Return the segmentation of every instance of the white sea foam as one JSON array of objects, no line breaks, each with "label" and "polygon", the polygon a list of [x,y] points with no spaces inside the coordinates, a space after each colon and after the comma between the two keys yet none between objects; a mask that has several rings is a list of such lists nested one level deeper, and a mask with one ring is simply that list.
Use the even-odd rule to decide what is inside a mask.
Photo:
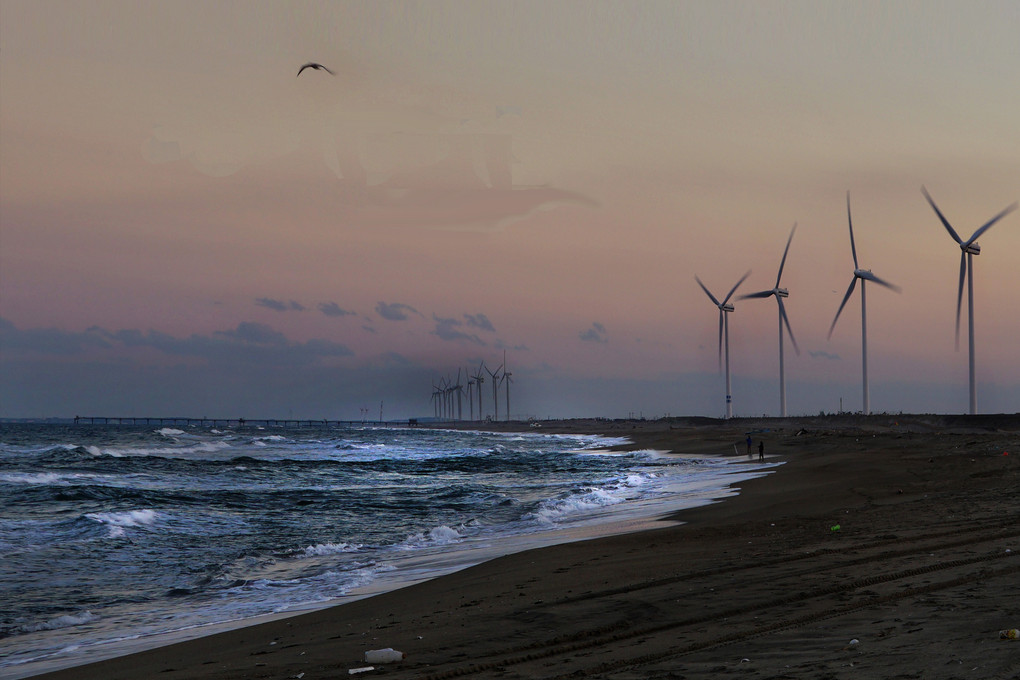
[{"label": "white sea foam", "polygon": [[66,479],[66,476],[53,473],[33,473],[13,472],[0,474],[0,482],[14,484],[39,485],[51,485]]},{"label": "white sea foam", "polygon": [[18,630],[26,633],[47,630],[57,630],[87,623],[98,619],[99,617],[95,615],[90,611],[87,610],[76,614],[63,615],[43,622],[23,625]]},{"label": "white sea foam", "polygon": [[328,543],[311,546],[307,546],[304,550],[304,554],[310,556],[324,556],[345,553],[354,552],[363,547],[359,544],[352,544],[344,542],[345,543]]},{"label": "white sea foam", "polygon": [[171,428],[163,428],[156,431],[159,434],[170,437],[171,436],[176,436],[185,434],[185,432],[179,429]]},{"label": "white sea foam", "polygon": [[125,529],[135,527],[150,526],[154,524],[158,518],[158,513],[150,509],[143,509],[120,512],[96,513],[87,513],[85,517],[109,526],[110,530],[109,537],[114,538],[123,537],[126,533]]},{"label": "white sea foam", "polygon": [[409,537],[396,547],[400,549],[405,550],[413,550],[431,546],[447,545],[458,542],[462,537],[458,531],[445,525],[441,525],[432,529],[426,533],[425,532],[417,533]]},{"label": "white sea foam", "polygon": [[565,498],[553,499],[542,502],[534,512],[528,514],[524,519],[535,521],[541,525],[548,526],[579,517],[597,510],[624,502],[634,495],[633,488],[647,484],[648,478],[637,474],[630,474],[619,482],[605,487],[590,487],[581,492]]}]

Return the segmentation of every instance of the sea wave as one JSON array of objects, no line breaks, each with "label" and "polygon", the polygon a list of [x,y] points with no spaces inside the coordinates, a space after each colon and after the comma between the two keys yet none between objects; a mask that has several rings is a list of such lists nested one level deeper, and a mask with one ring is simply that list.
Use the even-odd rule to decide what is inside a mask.
[{"label": "sea wave", "polygon": [[462,538],[462,534],[457,530],[445,525],[441,525],[433,528],[426,532],[422,532],[416,533],[410,536],[397,546],[398,549],[405,550],[415,550],[427,547],[447,545],[459,542]]},{"label": "sea wave", "polygon": [[109,538],[119,538],[125,536],[127,529],[154,525],[159,517],[159,513],[151,509],[142,509],[119,512],[87,513],[85,517],[109,527]]},{"label": "sea wave", "polygon": [[18,633],[27,633],[48,630],[57,630],[74,626],[80,625],[94,621],[100,618],[100,617],[87,610],[74,614],[62,615],[46,621],[36,623],[19,625],[13,628],[11,632]]},{"label": "sea wave", "polygon": [[323,556],[354,552],[360,549],[363,545],[343,542],[344,543],[325,543],[312,546],[307,546],[302,553],[309,556]]}]

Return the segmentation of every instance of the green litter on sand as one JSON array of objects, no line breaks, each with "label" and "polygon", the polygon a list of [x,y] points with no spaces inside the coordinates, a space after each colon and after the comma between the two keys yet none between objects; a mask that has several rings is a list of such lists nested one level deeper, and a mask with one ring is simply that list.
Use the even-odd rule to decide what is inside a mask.
[{"label": "green litter on sand", "polygon": [[837,532],[841,530],[841,526],[838,524],[832,526],[830,530],[833,532]]}]

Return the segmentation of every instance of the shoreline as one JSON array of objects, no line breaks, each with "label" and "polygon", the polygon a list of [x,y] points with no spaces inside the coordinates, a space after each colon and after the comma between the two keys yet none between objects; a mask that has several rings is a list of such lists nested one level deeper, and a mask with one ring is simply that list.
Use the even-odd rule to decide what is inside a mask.
[{"label": "shoreline", "polygon": [[[1018,647],[996,639],[997,629],[1020,626],[1020,607],[1001,604],[1020,567],[1020,533],[1012,494],[1020,468],[1018,444],[1019,420],[1015,415],[964,427],[937,417],[901,416],[838,424],[807,418],[766,421],[766,455],[786,462],[767,476],[740,482],[740,494],[663,518],[684,523],[515,553],[405,588],[320,610],[33,677],[48,678],[235,678],[336,677],[362,665],[364,651],[392,646],[408,654],[405,662],[376,669],[393,677],[552,677],[574,674],[595,677],[774,677],[814,677],[824,667],[834,678],[859,674],[862,664],[876,677],[933,668],[960,677],[1007,677],[1016,670]],[[563,421],[543,424],[543,430],[629,437],[631,446],[697,454],[730,451],[750,422],[678,423],[674,421]],[[936,599],[948,600],[933,611],[925,604]],[[506,429],[528,430],[518,422]]]},{"label": "shoreline", "polygon": [[[687,472],[697,483],[685,482],[671,492],[609,504],[600,509],[589,510],[588,516],[565,520],[562,524],[550,524],[547,528],[492,536],[465,537],[455,544],[433,547],[394,556],[371,582],[354,587],[344,595],[330,600],[299,603],[286,608],[239,618],[225,619],[156,632],[127,635],[125,630],[118,637],[96,642],[70,640],[61,645],[68,653],[58,652],[29,661],[0,668],[0,676],[16,678],[30,677],[78,667],[211,635],[348,604],[451,574],[487,561],[523,551],[635,532],[659,526],[665,517],[685,508],[718,502],[732,495],[732,483],[773,472],[774,464],[764,465],[758,462],[722,460],[717,455],[714,463],[703,456],[675,456],[668,453],[636,446],[626,437],[521,431],[522,436],[562,437],[581,442],[580,449],[613,456],[639,449],[655,457],[705,461],[697,465],[698,472]],[[508,432],[486,432],[496,437],[516,434]]]}]

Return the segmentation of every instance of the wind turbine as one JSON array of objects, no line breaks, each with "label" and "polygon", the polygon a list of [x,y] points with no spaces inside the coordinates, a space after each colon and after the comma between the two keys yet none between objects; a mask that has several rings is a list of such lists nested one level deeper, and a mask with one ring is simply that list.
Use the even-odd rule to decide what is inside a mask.
[{"label": "wind turbine", "polygon": [[963,241],[936,205],[926,188],[922,186],[923,194],[951,236],[961,248],[961,253],[956,322],[956,346],[959,350],[960,317],[964,280],[966,274],[968,293],[969,351],[969,366],[970,414],[976,414],[976,390],[973,294],[973,264],[972,257],[980,254],[980,246],[976,241],[979,237],[998,221],[1018,207],[1016,202],[1006,208],[974,232],[967,241]]},{"label": "wind turbine", "polygon": [[510,383],[512,383],[512,373],[507,370],[506,365],[506,353],[504,349],[503,374],[500,381],[506,384],[506,419],[508,423],[510,420]]},{"label": "wind turbine", "polygon": [[480,364],[476,374],[471,377],[476,381],[479,406],[478,410],[479,416],[479,420],[483,419],[483,413],[482,402],[483,392],[481,386],[485,381],[484,379],[483,370],[487,371],[484,365],[484,360]]},{"label": "wind turbine", "polygon": [[503,367],[502,363],[501,366],[497,368],[495,372],[489,371],[487,366],[485,370],[490,376],[492,380],[494,411],[493,421],[498,421],[498,389],[500,381],[499,374]]},{"label": "wind turbine", "polygon": [[452,388],[457,400],[457,421],[462,420],[462,411],[463,387],[460,381],[460,376],[461,370],[459,367],[456,382]]},{"label": "wind turbine", "polygon": [[434,415],[438,420],[439,416],[439,412],[440,404],[439,398],[441,394],[441,391],[438,387],[434,381],[433,381],[432,385],[433,389],[431,399],[433,403],[434,407]]},{"label": "wind turbine", "polygon": [[828,335],[830,339],[836,323],[842,310],[852,294],[858,280],[861,280],[862,344],[863,403],[863,412],[866,416],[870,412],[868,375],[867,362],[867,335],[865,282],[871,281],[900,293],[899,287],[881,279],[868,270],[861,269],[858,262],[853,233],[850,206],[850,195],[848,190],[847,195],[847,203],[848,221],[852,253],[855,268],[851,282],[832,323]]},{"label": "wind turbine", "polygon": [[450,393],[449,382],[446,377],[440,380],[440,387],[442,394],[442,404],[441,415],[444,420],[449,420],[449,415],[450,411],[449,406],[449,397]]},{"label": "wind turbine", "polygon": [[470,421],[474,421],[473,401],[472,390],[475,384],[475,381],[465,369],[465,372],[469,379],[466,384],[467,390],[467,400],[469,404],[469,417]]},{"label": "wind turbine", "polygon": [[734,306],[728,302],[736,290],[750,274],[750,269],[733,287],[721,302],[712,294],[699,278],[695,276],[697,282],[719,310],[719,342],[720,364],[722,363],[724,336],[725,338],[725,373],[726,395],[726,419],[732,417],[732,404],[729,357],[728,328],[728,313],[734,312]]},{"label": "wind turbine", "polygon": [[799,354],[799,350],[784,307],[783,298],[789,297],[788,289],[779,287],[789,248],[796,229],[796,224],[794,224],[787,242],[781,262],[775,285],[773,289],[740,296],[741,299],[762,298],[775,297],[778,304],[779,324],[779,356],[781,415],[785,418],[787,414],[785,382],[784,355],[784,323],[790,335],[795,351]]}]

